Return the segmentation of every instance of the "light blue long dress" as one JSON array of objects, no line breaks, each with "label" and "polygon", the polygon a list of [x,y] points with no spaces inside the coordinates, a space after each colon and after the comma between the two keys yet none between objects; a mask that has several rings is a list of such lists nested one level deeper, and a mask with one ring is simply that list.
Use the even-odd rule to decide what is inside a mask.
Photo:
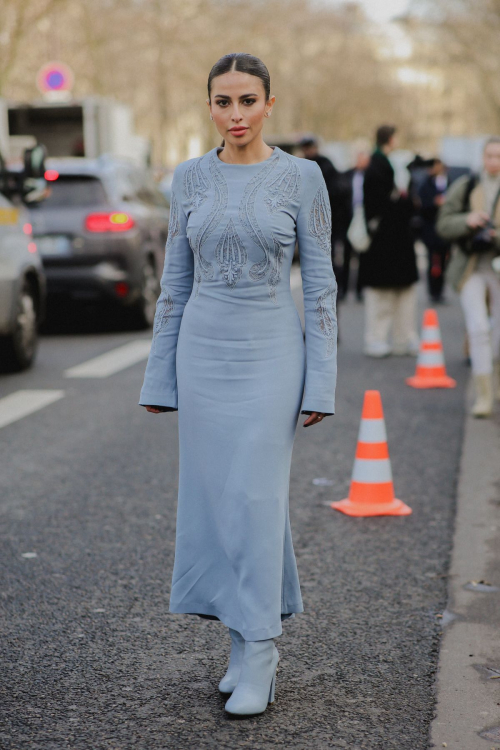
[{"label": "light blue long dress", "polygon": [[[314,162],[293,157],[276,147],[264,162],[248,165],[222,163],[216,147],[203,156],[180,164],[174,172],[169,233],[151,347],[139,405],[163,405],[179,412],[179,484],[175,559],[169,611],[209,615],[241,633],[246,640],[268,639],[282,634],[281,620],[303,610],[288,513],[289,476],[294,435],[300,410],[333,413],[336,376],[336,282],[331,263],[331,220],[329,200],[321,171]],[[298,239],[305,308],[306,344],[290,289],[290,268]]]}]

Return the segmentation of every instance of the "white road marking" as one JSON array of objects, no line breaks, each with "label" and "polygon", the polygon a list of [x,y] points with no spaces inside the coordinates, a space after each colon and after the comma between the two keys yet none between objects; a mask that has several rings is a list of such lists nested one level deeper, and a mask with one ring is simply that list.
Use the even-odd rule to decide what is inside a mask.
[{"label": "white road marking", "polygon": [[64,375],[71,378],[104,378],[116,373],[148,357],[152,341],[144,339],[138,339],[78,365],[65,370]]},{"label": "white road marking", "polygon": [[290,286],[292,291],[301,288],[302,284],[302,279],[300,270],[299,266],[294,265],[291,269],[290,276]]},{"label": "white road marking", "polygon": [[64,397],[65,393],[63,390],[20,390],[0,399],[0,428],[12,423]]}]

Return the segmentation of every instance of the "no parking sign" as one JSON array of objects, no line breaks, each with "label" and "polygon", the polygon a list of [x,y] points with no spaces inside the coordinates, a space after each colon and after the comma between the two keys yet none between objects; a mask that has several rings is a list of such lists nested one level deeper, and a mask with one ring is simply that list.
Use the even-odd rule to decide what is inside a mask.
[{"label": "no parking sign", "polygon": [[65,92],[70,92],[73,85],[74,78],[72,70],[65,63],[54,61],[43,65],[38,72],[36,81],[37,86],[41,93],[45,94]]}]

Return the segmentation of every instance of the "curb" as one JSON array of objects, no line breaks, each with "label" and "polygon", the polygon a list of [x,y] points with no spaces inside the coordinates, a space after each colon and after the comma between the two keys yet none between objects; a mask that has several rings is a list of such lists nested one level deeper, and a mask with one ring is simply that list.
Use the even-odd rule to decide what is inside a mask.
[{"label": "curb", "polygon": [[441,645],[437,683],[437,701],[435,718],[431,726],[431,747],[445,747],[457,750],[500,750],[500,456],[500,425],[497,418],[482,420],[467,417],[458,484],[456,519],[449,575],[448,604],[442,620],[444,629]]}]

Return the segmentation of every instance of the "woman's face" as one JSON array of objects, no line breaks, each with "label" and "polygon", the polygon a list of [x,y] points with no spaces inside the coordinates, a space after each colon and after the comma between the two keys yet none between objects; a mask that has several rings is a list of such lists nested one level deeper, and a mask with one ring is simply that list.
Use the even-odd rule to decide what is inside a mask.
[{"label": "woman's face", "polygon": [[275,96],[266,101],[264,86],[260,78],[246,73],[232,71],[216,77],[212,80],[211,100],[207,101],[212,116],[218,131],[228,144],[240,145],[246,145],[261,133],[266,113],[270,113],[274,102]]}]

